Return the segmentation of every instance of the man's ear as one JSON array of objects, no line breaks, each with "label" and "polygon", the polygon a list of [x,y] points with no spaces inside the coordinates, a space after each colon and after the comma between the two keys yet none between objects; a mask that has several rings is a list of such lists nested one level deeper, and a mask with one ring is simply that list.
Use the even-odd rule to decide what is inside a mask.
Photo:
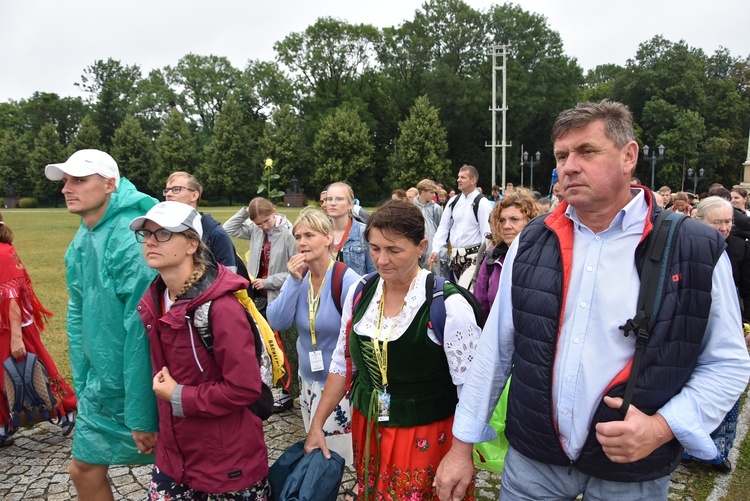
[{"label": "man's ear", "polygon": [[116,192],[117,190],[116,182],[114,178],[104,178],[105,180],[105,191],[108,195],[109,194]]},{"label": "man's ear", "polygon": [[630,178],[632,176],[638,160],[638,156],[639,150],[638,145],[635,141],[631,141],[624,147],[622,152],[624,165],[627,174]]}]

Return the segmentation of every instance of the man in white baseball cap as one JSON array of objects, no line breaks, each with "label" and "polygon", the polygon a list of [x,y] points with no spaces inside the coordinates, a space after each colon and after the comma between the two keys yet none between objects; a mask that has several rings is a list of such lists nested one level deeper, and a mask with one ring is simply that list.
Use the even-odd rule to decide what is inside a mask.
[{"label": "man in white baseball cap", "polygon": [[66,162],[46,165],[45,174],[47,178],[54,181],[61,180],[65,174],[76,177],[85,177],[94,174],[98,174],[104,178],[114,178],[116,188],[119,184],[120,176],[118,166],[114,159],[108,154],[102,151],[94,149],[84,149],[76,152],[70,156]]},{"label": "man in white baseball cap", "polygon": [[175,233],[182,232],[188,229],[194,229],[202,239],[203,233],[201,221],[201,217],[197,211],[189,205],[175,201],[166,201],[159,203],[149,210],[146,215],[135,218],[130,224],[130,228],[133,232],[142,229],[147,221],[152,221],[163,228]]},{"label": "man in white baseball cap", "polygon": [[77,151],[66,162],[47,165],[44,173],[50,180],[61,181],[68,211],[81,216],[81,225],[65,255],[68,294],[67,330],[71,370],[78,400],[78,414],[74,434],[70,474],[80,501],[114,499],[107,475],[109,465],[152,464],[158,426],[155,397],[152,389],[152,371],[148,340],[136,309],[139,301],[155,276],[155,271],[146,265],[141,249],[129,230],[130,221],[145,213],[157,203],[155,199],[138,191],[128,179],[121,178],[116,161],[105,152],[90,149]]}]

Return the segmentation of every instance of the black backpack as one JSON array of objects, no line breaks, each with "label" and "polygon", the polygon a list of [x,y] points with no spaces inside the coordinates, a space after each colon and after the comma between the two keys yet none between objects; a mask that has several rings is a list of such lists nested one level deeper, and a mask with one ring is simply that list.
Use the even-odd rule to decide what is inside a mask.
[{"label": "black backpack", "polygon": [[[472,207],[475,219],[479,224],[478,213],[479,207],[481,200],[485,198],[483,194],[479,193],[474,199],[472,203]],[[451,222],[451,229],[453,224],[453,211],[459,200],[461,194],[456,195],[451,203],[447,205],[451,212],[450,218]],[[449,236],[450,234],[450,227],[449,229]]]},{"label": "black backpack", "polygon": [[46,369],[36,355],[27,352],[24,361],[16,360],[11,356],[2,363],[5,373],[4,383],[10,415],[10,419],[6,425],[6,433],[13,433],[21,427],[30,427],[42,421],[54,422],[54,418],[60,419],[63,414],[60,404],[55,398],[50,388]]}]

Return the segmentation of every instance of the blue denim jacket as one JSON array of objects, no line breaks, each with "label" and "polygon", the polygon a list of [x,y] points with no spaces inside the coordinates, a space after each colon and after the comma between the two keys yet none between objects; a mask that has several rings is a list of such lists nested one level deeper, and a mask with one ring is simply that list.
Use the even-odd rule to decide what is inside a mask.
[{"label": "blue denim jacket", "polygon": [[369,251],[369,246],[364,237],[365,224],[357,221],[353,220],[348,238],[342,249],[343,257],[343,261],[354,271],[361,276],[376,271]]}]

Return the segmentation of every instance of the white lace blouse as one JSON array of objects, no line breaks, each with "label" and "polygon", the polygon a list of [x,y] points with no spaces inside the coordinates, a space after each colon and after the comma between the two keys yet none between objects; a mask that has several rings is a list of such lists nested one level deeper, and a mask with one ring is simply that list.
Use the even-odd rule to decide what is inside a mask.
[{"label": "white lace blouse", "polygon": [[[472,360],[481,332],[475,321],[473,310],[469,304],[461,295],[456,293],[445,299],[446,317],[443,348],[446,355],[452,380],[458,389],[459,395],[469,366]],[[394,341],[400,338],[414,320],[417,313],[425,301],[425,281],[429,271],[422,269],[412,282],[405,299],[405,304],[398,317],[384,318],[381,327],[380,341],[391,330],[391,326],[396,322],[388,341]],[[342,322],[339,337],[333,355],[329,371],[342,376],[346,376],[345,345],[346,326],[352,315],[353,296],[356,285],[355,283],[347,293],[342,313]],[[374,338],[377,332],[378,304],[382,294],[384,281],[380,280],[363,316],[353,328],[360,334]],[[428,335],[431,340],[440,345],[433,330],[428,328]],[[356,367],[352,368],[356,372]]]}]

